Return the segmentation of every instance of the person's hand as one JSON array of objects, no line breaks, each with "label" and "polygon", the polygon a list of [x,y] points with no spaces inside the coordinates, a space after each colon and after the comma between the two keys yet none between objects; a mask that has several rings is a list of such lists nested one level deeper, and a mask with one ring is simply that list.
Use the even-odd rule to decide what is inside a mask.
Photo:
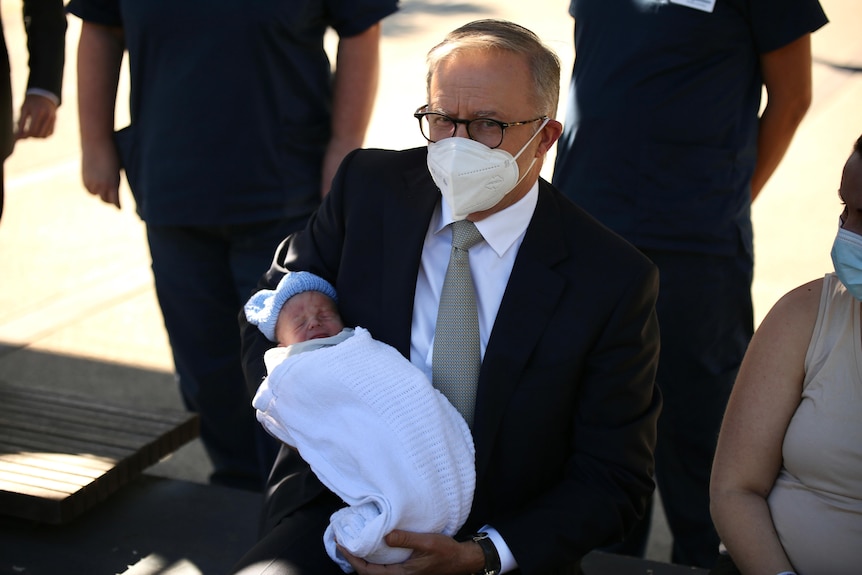
[{"label": "person's hand", "polygon": [[88,192],[99,197],[105,202],[120,208],[119,192],[120,172],[120,164],[118,155],[114,142],[110,139],[98,144],[90,143],[82,147],[82,177],[84,185]]},{"label": "person's hand", "polygon": [[27,94],[21,108],[15,132],[15,139],[38,138],[46,138],[53,134],[55,125],[57,105],[47,97],[36,94]]},{"label": "person's hand", "polygon": [[386,536],[385,541],[390,547],[406,548],[414,550],[411,557],[403,563],[392,565],[373,564],[351,555],[339,546],[339,550],[359,575],[467,575],[482,571],[484,564],[484,555],[479,545],[472,541],[458,542],[448,536],[436,534],[422,534],[396,530]]}]

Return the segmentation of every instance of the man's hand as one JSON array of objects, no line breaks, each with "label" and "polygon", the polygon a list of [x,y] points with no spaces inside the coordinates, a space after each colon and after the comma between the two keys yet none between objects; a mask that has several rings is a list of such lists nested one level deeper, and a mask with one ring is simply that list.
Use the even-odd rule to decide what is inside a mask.
[{"label": "man's hand", "polygon": [[47,97],[36,94],[27,94],[22,105],[15,133],[15,139],[25,139],[30,137],[39,138],[46,138],[53,134],[55,125],[57,105]]},{"label": "man's hand", "polygon": [[107,140],[97,145],[92,143],[82,148],[82,177],[84,185],[88,192],[99,197],[105,202],[120,208],[119,193],[120,171],[120,163],[116,148],[112,140]]},{"label": "man's hand", "polygon": [[359,575],[466,575],[481,572],[484,566],[484,555],[478,544],[472,541],[458,542],[446,535],[412,533],[407,531],[395,530],[386,536],[385,541],[390,547],[406,548],[414,550],[411,557],[403,563],[394,565],[385,565],[373,564],[351,555],[340,546],[339,550]]}]

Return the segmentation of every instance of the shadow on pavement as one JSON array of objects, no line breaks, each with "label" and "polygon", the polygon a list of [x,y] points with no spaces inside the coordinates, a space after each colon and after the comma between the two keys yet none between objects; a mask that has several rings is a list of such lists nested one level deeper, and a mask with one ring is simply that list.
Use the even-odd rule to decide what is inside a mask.
[{"label": "shadow on pavement", "polygon": [[10,346],[0,340],[0,381],[17,385],[35,385],[52,388],[59,391],[90,395],[104,401],[130,407],[142,407],[183,409],[173,374],[100,360],[39,351],[26,347]]}]

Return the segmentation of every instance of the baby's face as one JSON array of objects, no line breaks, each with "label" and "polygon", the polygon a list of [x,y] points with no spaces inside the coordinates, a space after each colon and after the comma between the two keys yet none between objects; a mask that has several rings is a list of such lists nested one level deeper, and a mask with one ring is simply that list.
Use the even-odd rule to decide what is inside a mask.
[{"label": "baby's face", "polygon": [[338,334],[344,327],[334,302],[328,296],[316,291],[306,291],[291,297],[283,306],[277,319],[276,328],[276,336],[280,346],[285,346],[313,339],[333,336]]}]

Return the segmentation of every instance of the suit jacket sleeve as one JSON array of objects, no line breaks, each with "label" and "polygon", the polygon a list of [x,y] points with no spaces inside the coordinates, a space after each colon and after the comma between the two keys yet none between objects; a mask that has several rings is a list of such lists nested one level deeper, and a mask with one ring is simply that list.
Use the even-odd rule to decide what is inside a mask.
[{"label": "suit jacket sleeve", "polygon": [[30,72],[27,88],[40,88],[51,92],[60,99],[65,58],[65,37],[67,23],[62,0],[24,0],[23,11],[29,57],[29,66]]}]

